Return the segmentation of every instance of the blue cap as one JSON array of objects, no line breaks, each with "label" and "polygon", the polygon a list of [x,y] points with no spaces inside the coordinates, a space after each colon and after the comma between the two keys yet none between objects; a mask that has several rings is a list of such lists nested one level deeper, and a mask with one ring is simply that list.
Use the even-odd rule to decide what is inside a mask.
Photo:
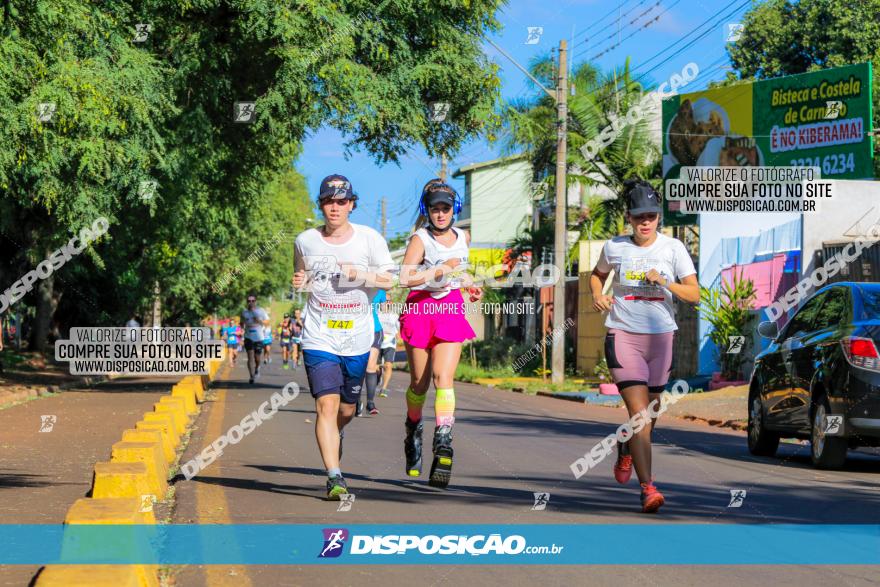
[{"label": "blue cap", "polygon": [[322,180],[318,198],[319,200],[328,199],[357,199],[353,191],[351,183],[346,177],[338,174],[334,174],[326,177]]}]

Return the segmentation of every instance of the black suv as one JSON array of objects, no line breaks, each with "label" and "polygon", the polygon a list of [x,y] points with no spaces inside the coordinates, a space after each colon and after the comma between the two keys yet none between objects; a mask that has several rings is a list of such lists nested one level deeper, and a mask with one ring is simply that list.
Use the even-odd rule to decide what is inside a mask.
[{"label": "black suv", "polygon": [[809,439],[812,445],[812,461],[818,468],[837,468],[843,465],[848,449],[860,446],[880,446],[880,357],[877,350],[880,337],[880,283],[839,282],[820,289],[801,306],[786,326],[779,332],[774,322],[763,322],[758,327],[758,333],[774,342],[756,357],[749,390],[748,446],[752,454],[770,456],[775,454],[781,437]]}]

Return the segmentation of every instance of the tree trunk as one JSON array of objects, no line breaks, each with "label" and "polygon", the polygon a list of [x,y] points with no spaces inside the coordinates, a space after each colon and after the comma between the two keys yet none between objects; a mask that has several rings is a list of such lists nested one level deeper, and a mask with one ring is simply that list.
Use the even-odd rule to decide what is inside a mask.
[{"label": "tree trunk", "polygon": [[30,333],[29,349],[33,351],[43,352],[47,347],[49,330],[56,306],[56,302],[54,294],[54,273],[39,281],[36,288],[37,297],[36,306],[36,313],[33,326]]}]

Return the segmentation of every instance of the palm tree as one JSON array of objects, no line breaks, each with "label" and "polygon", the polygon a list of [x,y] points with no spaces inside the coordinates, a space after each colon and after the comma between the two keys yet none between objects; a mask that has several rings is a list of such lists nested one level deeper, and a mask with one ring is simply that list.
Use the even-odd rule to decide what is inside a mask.
[{"label": "palm tree", "polygon": [[[659,143],[651,135],[652,117],[657,115],[656,110],[643,109],[647,115],[634,124],[621,123],[619,132],[611,144],[601,150],[595,158],[588,160],[580,150],[587,142],[597,137],[616,118],[624,119],[632,106],[640,103],[647,86],[640,81],[632,78],[629,58],[622,67],[605,74],[588,62],[576,66],[570,81],[575,93],[569,100],[567,175],[569,186],[578,185],[590,193],[578,224],[583,239],[590,232],[594,238],[606,238],[620,234],[625,206],[618,196],[625,180],[635,177],[660,180],[661,154]],[[516,101],[507,105],[504,120],[509,132],[506,149],[511,152],[526,152],[532,164],[536,181],[544,181],[550,187],[554,179],[556,147],[556,109],[554,101],[542,91],[529,99]],[[532,74],[546,85],[553,85],[556,64],[547,57],[532,63]]]}]

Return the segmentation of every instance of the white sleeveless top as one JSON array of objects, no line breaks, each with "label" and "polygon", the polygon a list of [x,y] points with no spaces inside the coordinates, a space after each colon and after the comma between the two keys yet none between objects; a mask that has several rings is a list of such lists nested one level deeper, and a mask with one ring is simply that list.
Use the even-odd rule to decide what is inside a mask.
[{"label": "white sleeveless top", "polygon": [[414,290],[422,290],[430,292],[435,299],[440,299],[446,296],[450,291],[461,288],[461,276],[468,266],[469,249],[464,231],[452,228],[457,237],[453,245],[448,247],[440,243],[430,234],[426,228],[420,228],[413,235],[421,240],[425,250],[423,263],[418,267],[420,271],[439,265],[450,259],[459,259],[459,265],[440,282],[429,279],[426,283],[410,288]]}]

